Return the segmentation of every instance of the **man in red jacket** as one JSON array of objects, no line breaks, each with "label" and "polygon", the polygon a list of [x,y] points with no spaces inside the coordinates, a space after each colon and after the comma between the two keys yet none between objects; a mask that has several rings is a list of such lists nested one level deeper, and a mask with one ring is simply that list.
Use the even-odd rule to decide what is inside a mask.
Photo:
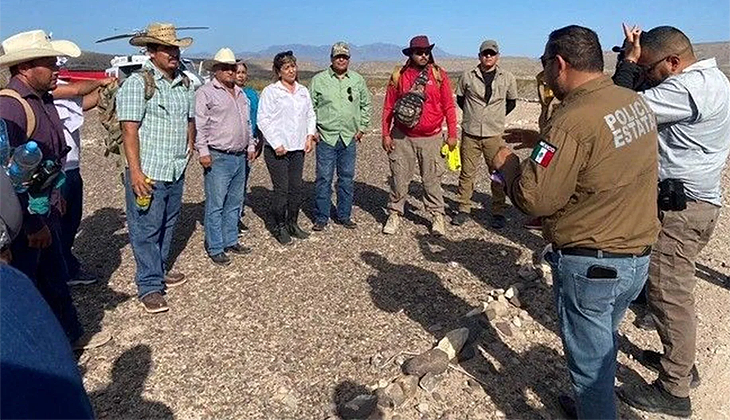
[{"label": "man in red jacket", "polygon": [[424,201],[425,208],[433,215],[431,232],[438,235],[445,235],[444,206],[441,179],[445,171],[440,151],[443,142],[442,125],[446,118],[448,129],[448,144],[452,149],[457,143],[456,114],[453,96],[446,71],[435,64],[432,51],[435,44],[431,44],[426,36],[421,35],[411,39],[409,47],[403,50],[404,55],[409,57],[405,65],[392,76],[386,92],[382,122],[383,148],[388,154],[391,172],[391,192],[388,207],[390,215],[382,233],[393,234],[397,232],[404,209],[409,185],[413,175],[414,164],[418,163],[425,192]]}]

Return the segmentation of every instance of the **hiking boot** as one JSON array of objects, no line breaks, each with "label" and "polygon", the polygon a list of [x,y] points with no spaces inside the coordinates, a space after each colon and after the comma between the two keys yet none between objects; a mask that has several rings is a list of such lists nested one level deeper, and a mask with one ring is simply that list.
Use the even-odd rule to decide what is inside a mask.
[{"label": "hiking boot", "polygon": [[[640,361],[644,366],[653,371],[658,373],[662,371],[661,362],[662,354],[654,351],[648,350],[644,350],[641,355]],[[690,372],[691,376],[690,388],[694,389],[698,387],[701,383],[701,379],[697,368],[695,363],[692,367]]]},{"label": "hiking boot", "polygon": [[187,281],[185,274],[179,272],[172,271],[165,273],[164,280],[166,287],[174,287],[179,286],[183,284]]},{"label": "hiking boot", "polygon": [[327,225],[327,223],[317,222],[315,222],[312,227],[312,230],[318,232],[324,231]]},{"label": "hiking boot", "polygon": [[250,254],[253,250],[249,247],[244,246],[239,243],[236,244],[225,248],[224,247],[224,252],[230,253],[238,255],[243,255]]},{"label": "hiking boot", "polygon": [[86,333],[72,344],[72,348],[74,351],[79,350],[86,350],[100,347],[108,343],[112,339],[112,335],[107,331],[103,331],[96,333]]},{"label": "hiking boot", "polygon": [[247,232],[249,231],[249,227],[242,221],[244,220],[239,220],[238,223],[238,235],[239,237],[243,235]]},{"label": "hiking boot", "polygon": [[82,269],[80,269],[76,275],[66,283],[70,286],[79,285],[89,285],[97,282],[98,278],[94,275]]},{"label": "hiking boot", "polygon": [[292,240],[288,230],[286,226],[282,225],[275,228],[274,233],[275,238],[280,244],[284,245],[291,244]]},{"label": "hiking boot", "polygon": [[645,411],[653,413],[660,413],[678,417],[690,417],[692,414],[691,402],[689,397],[682,398],[674,396],[664,389],[658,380],[650,384],[644,384],[637,386],[623,385],[617,391],[618,398],[630,406]]},{"label": "hiking boot", "polygon": [[506,225],[506,218],[502,215],[496,214],[491,216],[490,226],[494,229],[501,229],[505,227]]},{"label": "hiking boot", "polygon": [[293,237],[302,240],[307,239],[310,235],[309,233],[305,231],[299,226],[297,222],[290,222],[287,226],[289,234]]},{"label": "hiking boot", "polygon": [[637,316],[635,319],[634,324],[636,327],[646,331],[656,331],[656,326],[654,320],[651,314],[647,313],[642,316]]},{"label": "hiking boot", "polygon": [[382,230],[383,234],[395,234],[398,230],[401,216],[397,213],[393,212],[389,216],[387,221]]},{"label": "hiking boot", "polygon": [[158,313],[165,312],[169,310],[169,308],[163,295],[159,292],[154,292],[141,297],[140,301],[148,313]]},{"label": "hiking boot", "polygon": [[529,230],[541,230],[542,228],[542,221],[540,217],[536,217],[536,218],[531,219],[524,223],[523,227]]},{"label": "hiking boot", "polygon": [[558,402],[560,407],[565,415],[566,419],[573,420],[578,418],[577,411],[577,406],[575,400],[571,397],[567,395],[560,395],[558,398]]},{"label": "hiking boot", "polygon": [[445,235],[446,231],[445,230],[445,226],[444,215],[440,213],[435,213],[433,216],[431,231],[432,234],[436,235],[441,236]]},{"label": "hiking boot", "polygon": [[209,257],[214,264],[221,266],[226,266],[231,264],[231,261],[229,257],[223,252],[213,255],[209,255]]},{"label": "hiking boot", "polygon": [[357,223],[353,221],[350,219],[343,221],[338,221],[337,223],[348,229],[349,229],[353,230],[357,228]]},{"label": "hiking boot", "polygon": [[451,224],[455,226],[460,226],[467,222],[468,221],[469,213],[459,211],[453,218],[452,216]]}]

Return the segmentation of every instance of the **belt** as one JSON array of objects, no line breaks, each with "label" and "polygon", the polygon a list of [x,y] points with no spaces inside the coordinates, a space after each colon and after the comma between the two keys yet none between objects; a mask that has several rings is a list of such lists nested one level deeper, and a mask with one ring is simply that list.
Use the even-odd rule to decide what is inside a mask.
[{"label": "belt", "polygon": [[564,255],[582,256],[598,258],[620,258],[643,257],[650,255],[652,249],[651,246],[647,246],[640,254],[618,253],[609,252],[590,248],[582,248],[578,247],[574,248],[568,248],[558,249]]},{"label": "belt", "polygon": [[229,151],[221,150],[216,148],[210,147],[208,147],[209,149],[219,153],[237,156],[243,155],[243,154],[247,152],[245,150],[239,151]]}]

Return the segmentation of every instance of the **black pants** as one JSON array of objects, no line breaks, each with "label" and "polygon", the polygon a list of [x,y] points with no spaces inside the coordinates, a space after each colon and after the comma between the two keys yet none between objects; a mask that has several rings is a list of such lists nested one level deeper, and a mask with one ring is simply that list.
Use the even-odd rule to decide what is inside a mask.
[{"label": "black pants", "polygon": [[75,237],[78,231],[82,217],[83,195],[83,182],[79,168],[65,171],[66,178],[65,185],[64,197],[66,201],[66,214],[61,218],[62,231],[62,245],[69,275],[73,279],[79,274],[80,268],[80,262],[72,252]]},{"label": "black pants", "polygon": [[275,152],[270,146],[266,145],[264,149],[264,157],[272,182],[274,195],[271,210],[275,225],[279,227],[287,223],[296,223],[301,203],[301,196],[303,180],[302,179],[304,159],[304,151],[291,151],[281,156],[277,156]]}]

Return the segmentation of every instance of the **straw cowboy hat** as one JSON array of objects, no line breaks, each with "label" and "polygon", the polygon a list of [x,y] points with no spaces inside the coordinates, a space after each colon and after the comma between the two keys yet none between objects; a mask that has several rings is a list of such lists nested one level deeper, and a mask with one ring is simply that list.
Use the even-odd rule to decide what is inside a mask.
[{"label": "straw cowboy hat", "polygon": [[51,41],[49,36],[42,30],[33,30],[14,35],[6,39],[2,43],[3,52],[0,56],[0,67],[11,67],[18,64],[40,58],[48,57],[65,56],[76,57],[80,56],[81,51],[77,45],[70,41],[64,40],[57,40]]},{"label": "straw cowboy hat", "polygon": [[129,43],[134,46],[145,46],[149,44],[156,44],[186,48],[192,44],[193,39],[189,37],[177,39],[176,30],[173,24],[165,23],[151,23],[144,32],[131,38]]},{"label": "straw cowboy hat", "polygon": [[213,59],[205,60],[202,65],[204,69],[208,71],[212,71],[214,66],[218,64],[227,64],[229,65],[238,63],[232,50],[228,48],[221,48],[215,55]]}]

